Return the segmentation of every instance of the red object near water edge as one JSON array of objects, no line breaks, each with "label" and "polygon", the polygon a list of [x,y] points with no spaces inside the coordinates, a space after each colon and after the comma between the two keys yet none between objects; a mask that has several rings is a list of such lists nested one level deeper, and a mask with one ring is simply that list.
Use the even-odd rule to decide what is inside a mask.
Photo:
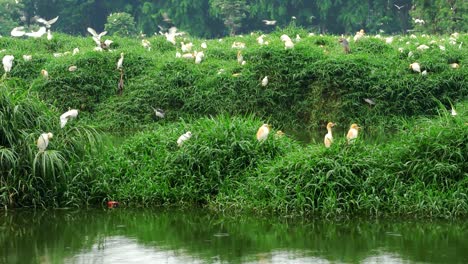
[{"label": "red object near water edge", "polygon": [[115,201],[108,201],[107,204],[108,208],[115,208],[119,206],[119,202]]}]

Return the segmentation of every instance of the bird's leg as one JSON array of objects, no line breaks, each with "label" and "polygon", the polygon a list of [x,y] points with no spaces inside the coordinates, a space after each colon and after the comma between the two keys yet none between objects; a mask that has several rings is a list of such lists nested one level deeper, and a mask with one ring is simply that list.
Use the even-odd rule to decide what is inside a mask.
[{"label": "bird's leg", "polygon": [[119,69],[120,71],[120,78],[118,86],[118,93],[120,97],[123,93],[124,83],[123,78],[124,74],[123,69]]}]

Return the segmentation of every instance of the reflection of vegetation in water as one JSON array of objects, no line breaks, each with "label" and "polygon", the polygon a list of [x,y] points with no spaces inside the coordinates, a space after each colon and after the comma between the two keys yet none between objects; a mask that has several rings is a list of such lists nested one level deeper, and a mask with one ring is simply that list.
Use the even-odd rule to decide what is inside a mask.
[{"label": "reflection of vegetation in water", "polygon": [[[464,250],[468,245],[466,239],[467,227],[465,222],[447,222],[433,221],[429,222],[380,220],[366,221],[360,219],[340,221],[311,221],[268,218],[256,218],[245,216],[225,216],[209,214],[203,211],[138,211],[117,209],[108,211],[79,211],[75,212],[53,211],[32,213],[28,212],[7,213],[0,221],[0,225],[3,229],[0,235],[0,263],[10,263],[13,259],[19,263],[37,263],[43,258],[49,258],[54,263],[60,263],[77,255],[92,251],[93,246],[100,245],[97,250],[106,250],[106,238],[119,237],[133,239],[147,249],[152,249],[159,251],[181,251],[198,259],[210,262],[214,256],[230,263],[242,263],[270,257],[280,252],[296,252],[298,256],[315,257],[331,261],[358,263],[381,252],[386,252],[414,262],[441,263],[461,263],[468,258]],[[128,252],[128,257],[133,257],[131,253],[144,254],[144,250],[137,252]],[[227,234],[222,237],[217,234]]]}]

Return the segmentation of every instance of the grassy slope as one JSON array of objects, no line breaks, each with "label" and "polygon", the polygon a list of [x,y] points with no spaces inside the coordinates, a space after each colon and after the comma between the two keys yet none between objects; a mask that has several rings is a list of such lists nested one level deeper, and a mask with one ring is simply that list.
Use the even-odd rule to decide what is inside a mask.
[{"label": "grassy slope", "polygon": [[[305,32],[295,29],[286,29],[290,36],[300,33],[303,37],[294,50],[284,50],[279,38],[283,32],[275,32],[266,38],[272,44],[261,47],[255,42],[256,36],[249,36],[207,41],[206,59],[200,65],[174,57],[176,48],[159,36],[151,38],[152,51],[145,51],[138,40],[114,38],[116,51],[100,53],[92,51],[93,43],[88,39],[59,35],[53,41],[0,39],[8,54],[15,54],[15,64],[10,75],[19,87],[29,85],[44,99],[63,111],[72,106],[81,110],[79,123],[93,124],[105,129],[149,128],[131,137],[121,145],[82,161],[78,159],[66,173],[73,176],[74,182],[62,190],[72,201],[59,203],[44,199],[46,205],[78,205],[84,202],[98,203],[107,198],[117,199],[128,204],[146,205],[181,203],[197,203],[220,209],[245,209],[259,211],[273,211],[285,214],[310,213],[330,214],[351,213],[393,213],[442,216],[467,215],[467,162],[466,103],[458,103],[459,117],[451,119],[443,109],[441,116],[428,121],[409,121],[391,141],[374,146],[361,142],[349,147],[339,140],[330,150],[316,145],[304,147],[289,138],[271,139],[259,145],[253,136],[257,128],[268,118],[276,128],[322,125],[330,119],[345,124],[357,122],[368,127],[388,127],[404,123],[405,117],[434,114],[441,108],[466,99],[466,47],[459,48],[438,37],[437,44],[430,44],[431,38],[421,36],[417,39],[403,38],[389,45],[378,39],[370,38],[351,44],[352,54],[344,55],[335,36],[305,37]],[[115,65],[121,51],[125,52],[125,91],[122,97],[115,95],[119,75]],[[243,51],[247,65],[239,66],[236,61],[236,50],[230,48],[232,41],[244,41],[248,48]],[[176,138],[190,129],[195,135],[182,149],[175,145]],[[166,120],[155,122],[150,106],[163,107],[167,113]],[[408,65],[417,60],[430,74],[422,76],[409,71]],[[50,53],[68,51],[80,47],[80,54],[54,58]],[[417,43],[431,45],[431,50],[421,52],[416,50]],[[375,98],[377,105],[373,107],[363,104],[363,98]],[[42,68],[49,70],[50,80],[43,80],[39,74]],[[264,75],[269,75],[270,85],[261,88],[260,82]],[[33,54],[33,60],[25,63],[21,58],[22,54]],[[458,62],[462,68],[452,70],[447,64]],[[79,66],[76,72],[68,72],[69,65]],[[445,53],[437,48],[438,44],[446,45]],[[414,58],[408,59],[407,52],[414,51]],[[457,41],[467,42],[466,34]],[[400,46],[406,48],[402,54],[397,50]],[[202,40],[192,39],[198,47]],[[221,67],[226,73],[216,74]],[[5,204],[8,193],[3,192]],[[27,197],[25,204],[32,203]]]}]

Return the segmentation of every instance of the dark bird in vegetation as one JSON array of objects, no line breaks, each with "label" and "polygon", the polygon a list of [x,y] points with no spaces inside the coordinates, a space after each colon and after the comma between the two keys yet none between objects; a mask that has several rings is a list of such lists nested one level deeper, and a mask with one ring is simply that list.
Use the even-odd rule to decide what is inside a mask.
[{"label": "dark bird in vegetation", "polygon": [[350,53],[349,42],[344,38],[340,38],[339,41],[342,44],[345,54],[349,54]]},{"label": "dark bird in vegetation", "polygon": [[120,71],[120,79],[118,85],[118,93],[120,97],[123,93],[124,85],[124,79],[123,81],[124,72],[122,68]]}]

